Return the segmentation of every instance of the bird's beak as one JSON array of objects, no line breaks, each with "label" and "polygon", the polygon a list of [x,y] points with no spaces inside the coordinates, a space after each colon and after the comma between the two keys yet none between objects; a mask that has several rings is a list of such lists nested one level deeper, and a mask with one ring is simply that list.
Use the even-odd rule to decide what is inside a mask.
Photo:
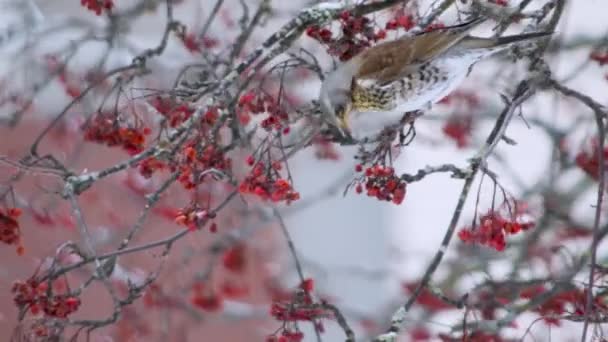
[{"label": "bird's beak", "polygon": [[341,110],[341,112],[336,113],[339,119],[339,121],[340,127],[343,132],[350,133],[350,128],[348,122],[350,111],[351,113],[352,105],[348,102]]}]

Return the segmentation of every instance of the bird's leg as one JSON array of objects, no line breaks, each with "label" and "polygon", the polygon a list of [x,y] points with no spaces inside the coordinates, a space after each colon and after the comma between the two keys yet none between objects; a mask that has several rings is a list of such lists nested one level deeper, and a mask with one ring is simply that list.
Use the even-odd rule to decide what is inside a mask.
[{"label": "bird's leg", "polygon": [[[401,126],[399,132],[399,146],[406,146],[410,144],[416,136],[416,132],[414,124],[416,119],[424,113],[421,111],[417,111],[413,112],[408,112],[404,113],[403,117],[400,123]],[[409,128],[407,132],[404,132],[405,125],[409,125]],[[408,137],[411,137],[407,141]]]},{"label": "bird's leg", "polygon": [[[408,146],[414,139],[416,135],[416,132],[415,127],[413,122],[409,123],[409,127],[408,132],[404,133],[405,128],[406,127],[402,126],[400,131],[399,132],[399,146],[403,147],[404,146]],[[407,138],[410,137],[409,139]],[[407,141],[405,140],[408,139]]]}]

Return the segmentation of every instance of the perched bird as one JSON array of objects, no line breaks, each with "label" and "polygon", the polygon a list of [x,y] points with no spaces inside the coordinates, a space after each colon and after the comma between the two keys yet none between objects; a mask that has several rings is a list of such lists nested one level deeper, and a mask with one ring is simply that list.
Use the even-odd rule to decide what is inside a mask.
[{"label": "perched bird", "polygon": [[399,123],[405,112],[427,109],[447,95],[464,80],[475,63],[509,47],[513,44],[551,35],[547,32],[531,33],[494,38],[483,38],[470,36],[469,32],[485,20],[480,18],[458,25],[443,28],[378,44],[362,52],[340,66],[326,77],[321,87],[319,101],[326,119],[335,126],[345,135],[349,135],[357,139],[368,138],[378,134],[383,128]]}]

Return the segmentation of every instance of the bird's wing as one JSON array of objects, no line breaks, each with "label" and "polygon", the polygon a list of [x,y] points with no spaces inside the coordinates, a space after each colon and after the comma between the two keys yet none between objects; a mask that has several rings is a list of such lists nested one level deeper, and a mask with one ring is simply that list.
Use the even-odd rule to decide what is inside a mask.
[{"label": "bird's wing", "polygon": [[444,52],[467,36],[470,31],[484,20],[479,18],[463,24],[442,28],[428,32],[424,32],[414,36],[403,37],[399,39],[379,44],[363,52],[356,57],[360,64],[358,71],[355,75],[355,79],[372,79],[381,83],[388,83],[402,78],[407,74],[417,65],[431,60]]}]

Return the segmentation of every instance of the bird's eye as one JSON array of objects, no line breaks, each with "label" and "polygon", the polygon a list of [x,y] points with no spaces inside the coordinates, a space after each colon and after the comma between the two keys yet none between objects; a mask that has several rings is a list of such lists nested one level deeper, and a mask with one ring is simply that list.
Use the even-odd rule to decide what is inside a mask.
[{"label": "bird's eye", "polygon": [[345,111],[345,106],[343,105],[337,105],[335,108],[335,112],[338,117],[342,117],[344,115]]}]

